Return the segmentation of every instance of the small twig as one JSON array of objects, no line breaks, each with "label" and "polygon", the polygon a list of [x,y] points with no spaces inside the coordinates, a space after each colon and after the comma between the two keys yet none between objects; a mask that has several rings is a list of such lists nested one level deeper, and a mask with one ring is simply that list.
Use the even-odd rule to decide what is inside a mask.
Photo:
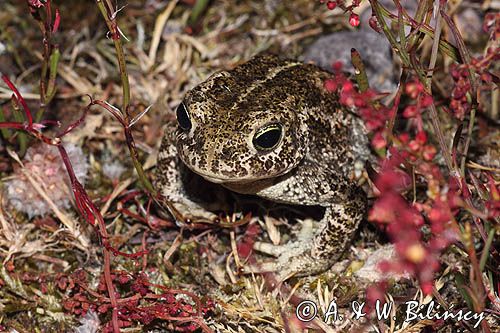
[{"label": "small twig", "polygon": [[390,110],[391,110],[391,114],[387,125],[387,133],[389,137],[389,138],[392,142],[394,136],[393,134],[393,130],[395,125],[397,113],[403,91],[403,86],[405,86],[401,83],[406,81],[407,74],[403,70],[396,94],[394,98],[393,104]]},{"label": "small twig", "polygon": [[392,33],[389,27],[385,21],[384,16],[382,10],[383,6],[380,5],[377,0],[370,0],[373,11],[376,16],[379,23],[385,35],[393,48],[398,54],[400,56],[401,60],[405,66],[410,67],[410,60],[408,55],[405,49],[397,41],[395,37]]},{"label": "small twig", "polygon": [[[429,63],[427,80],[426,85],[429,92],[430,94],[431,92],[431,88],[433,72],[434,72],[435,66],[437,60],[438,48],[442,30],[442,22],[439,16],[438,16],[434,19],[436,19],[436,26],[434,32],[434,36],[431,54],[431,57]],[[439,0],[435,0],[438,1],[439,3]]]},{"label": "small twig", "polygon": [[[430,107],[430,112],[431,120],[435,134],[437,135],[440,147],[447,166],[452,172],[454,169],[450,152],[448,145],[444,137],[443,131],[440,126],[439,116],[434,103]],[[432,45],[431,57],[429,65],[429,69],[425,83],[426,89],[428,94],[432,96],[432,78],[435,66],[437,60],[437,56],[439,41],[442,29],[441,21],[438,16],[436,19],[436,26],[434,34],[433,47]]]},{"label": "small twig", "polygon": [[[122,86],[123,98],[122,107],[122,111],[124,118],[128,120],[130,117],[129,113],[130,97],[130,89],[128,75],[123,47],[120,35],[116,21],[116,17],[110,13],[112,7],[110,7],[108,11],[102,0],[96,0],[97,5],[101,13],[105,20],[107,26],[111,35],[117,54],[118,65],[120,73]],[[109,2],[107,2],[107,3],[109,7]]]}]

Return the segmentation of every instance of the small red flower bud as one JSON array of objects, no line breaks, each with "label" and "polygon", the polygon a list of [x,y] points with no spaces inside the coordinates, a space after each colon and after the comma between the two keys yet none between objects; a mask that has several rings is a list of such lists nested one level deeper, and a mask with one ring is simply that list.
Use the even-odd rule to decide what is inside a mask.
[{"label": "small red flower bud", "polygon": [[327,4],[327,8],[330,10],[332,10],[336,8],[337,4],[335,1],[328,1]]},{"label": "small red flower bud", "polygon": [[433,99],[431,95],[425,94],[421,101],[421,103],[422,107],[426,107],[430,106],[433,102]]},{"label": "small red flower bud", "polygon": [[372,141],[372,146],[376,149],[380,149],[384,148],[387,144],[387,142],[383,136],[380,132],[377,132],[373,138]]},{"label": "small red flower bud", "polygon": [[423,131],[419,131],[421,132],[418,132],[416,136],[416,140],[421,144],[425,144],[427,141],[427,136],[425,132]]},{"label": "small red flower bud", "polygon": [[424,294],[426,295],[430,295],[432,293],[433,287],[433,283],[432,281],[428,281],[421,284],[421,288]]},{"label": "small red flower bud", "polygon": [[419,142],[416,140],[411,140],[408,145],[409,149],[413,151],[417,151],[419,150],[421,146]]},{"label": "small red flower bud", "polygon": [[418,110],[416,106],[414,105],[410,105],[406,107],[403,112],[403,116],[406,118],[410,118],[414,117],[418,114]]},{"label": "small red flower bud", "polygon": [[340,72],[342,70],[343,64],[341,61],[335,61],[337,62],[332,63],[332,68],[334,72],[335,73]]},{"label": "small red flower bud", "polygon": [[353,92],[354,88],[354,86],[352,82],[350,81],[346,81],[345,83],[344,81],[342,88],[343,92],[348,93],[349,93]]},{"label": "small red flower bud", "polygon": [[350,16],[349,21],[350,25],[354,27],[355,27],[359,26],[360,22],[359,15],[352,13]]},{"label": "small red flower bud", "polygon": [[400,134],[398,138],[399,138],[400,141],[404,144],[408,143],[409,141],[409,134],[407,133],[404,133]]},{"label": "small red flower bud", "polygon": [[424,160],[429,161],[431,161],[434,157],[436,155],[437,151],[435,147],[431,145],[425,145],[423,151],[423,156]]},{"label": "small red flower bud", "polygon": [[415,99],[417,98],[420,93],[424,90],[422,84],[418,82],[410,82],[412,83],[408,83],[405,87],[405,91],[407,95],[409,95],[410,98]]},{"label": "small red flower bud", "polygon": [[334,80],[330,79],[326,79],[324,83],[324,88],[329,92],[335,92],[337,89],[337,84]]}]

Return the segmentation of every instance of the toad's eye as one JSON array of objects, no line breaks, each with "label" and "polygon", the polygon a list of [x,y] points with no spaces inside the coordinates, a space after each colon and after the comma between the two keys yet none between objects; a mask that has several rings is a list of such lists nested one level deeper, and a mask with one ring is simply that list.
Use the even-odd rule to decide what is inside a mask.
[{"label": "toad's eye", "polygon": [[282,136],[282,126],[279,124],[271,124],[263,127],[257,130],[252,141],[254,147],[258,150],[270,150],[276,147],[280,143]]},{"label": "toad's eye", "polygon": [[177,107],[176,114],[177,120],[179,125],[183,130],[187,131],[191,129],[192,125],[189,114],[186,107],[184,103],[182,103]]}]

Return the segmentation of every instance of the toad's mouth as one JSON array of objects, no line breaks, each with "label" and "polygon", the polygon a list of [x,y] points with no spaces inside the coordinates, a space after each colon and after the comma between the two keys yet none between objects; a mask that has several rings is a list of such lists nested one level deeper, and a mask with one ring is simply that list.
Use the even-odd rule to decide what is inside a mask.
[{"label": "toad's mouth", "polygon": [[274,178],[280,176],[285,172],[275,174],[253,175],[251,174],[244,176],[231,175],[229,176],[221,174],[217,174],[192,166],[188,164],[184,163],[190,170],[199,175],[208,181],[213,183],[220,184],[242,184],[240,185],[250,184],[255,182]]},{"label": "toad's mouth", "polygon": [[257,189],[262,189],[271,185],[280,177],[287,173],[287,169],[281,172],[277,172],[260,175],[250,174],[245,176],[217,174],[186,163],[181,157],[182,162],[194,173],[202,177],[206,180],[212,183],[219,184],[236,192],[243,193],[256,193]]},{"label": "toad's mouth", "polygon": [[222,186],[227,188],[232,191],[243,194],[255,194],[273,185],[282,174],[276,175],[253,176],[241,177],[230,177],[222,175],[215,175],[202,170],[198,170],[192,167],[187,165],[190,170],[202,177],[206,180],[212,183],[218,184]]},{"label": "toad's mouth", "polygon": [[243,194],[255,194],[273,185],[276,181],[280,175],[276,176],[268,176],[248,178],[232,178],[220,177],[214,178],[213,176],[209,176],[199,173],[203,178],[210,182],[215,183],[227,188],[232,191]]},{"label": "toad's mouth", "polygon": [[247,168],[243,168],[241,164],[238,168],[246,170],[243,172],[237,173],[239,171],[227,166],[222,168],[213,167],[212,163],[214,159],[213,156],[207,156],[204,160],[204,165],[202,166],[195,163],[189,163],[189,159],[183,154],[184,152],[182,146],[177,146],[180,159],[186,167],[196,174],[202,177],[209,182],[222,185],[229,188],[242,188],[237,192],[242,192],[245,186],[254,187],[255,184],[272,184],[277,178],[286,174],[296,167],[296,165],[288,166],[287,168],[279,169],[275,169],[269,168],[268,170],[261,172],[253,173]]}]

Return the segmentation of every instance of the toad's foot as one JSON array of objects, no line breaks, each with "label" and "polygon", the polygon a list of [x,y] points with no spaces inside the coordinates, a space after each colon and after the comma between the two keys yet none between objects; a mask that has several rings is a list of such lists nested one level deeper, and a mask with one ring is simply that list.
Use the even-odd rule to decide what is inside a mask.
[{"label": "toad's foot", "polygon": [[300,277],[319,274],[329,269],[336,260],[337,256],[329,258],[325,257],[318,258],[313,256],[311,252],[310,244],[303,242],[295,242],[280,246],[274,247],[269,244],[256,244],[256,249],[268,251],[269,250],[264,248],[269,246],[273,247],[272,252],[275,254],[279,253],[276,260],[259,264],[253,265],[245,269],[244,272],[253,273],[276,272],[278,275],[278,281],[282,282],[294,276]]},{"label": "toad's foot", "polygon": [[272,261],[254,265],[246,268],[243,272],[252,273],[277,272],[279,282],[284,281],[293,276],[297,277],[318,274],[327,270],[335,262],[336,256],[331,258],[325,257],[317,257],[313,256],[311,246],[315,235],[314,226],[317,222],[308,219],[303,221],[302,227],[295,241],[291,241],[283,245],[275,245],[263,242],[256,242],[253,249],[278,258]]},{"label": "toad's foot", "polygon": [[176,221],[192,223],[211,223],[219,220],[219,217],[215,214],[207,210],[203,207],[194,202],[188,200],[184,200],[181,202],[172,202],[167,200],[165,204],[169,211]]}]

